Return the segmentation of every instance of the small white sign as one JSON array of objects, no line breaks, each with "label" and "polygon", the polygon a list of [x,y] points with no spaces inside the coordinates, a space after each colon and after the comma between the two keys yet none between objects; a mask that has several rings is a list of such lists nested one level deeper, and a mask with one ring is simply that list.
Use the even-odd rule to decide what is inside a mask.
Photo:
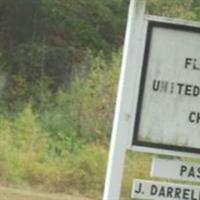
[{"label": "small white sign", "polygon": [[159,177],[164,178],[182,180],[189,181],[200,182],[200,162],[199,164],[195,163],[188,163],[180,161],[174,160],[169,160],[154,158],[153,160],[151,172],[151,176],[155,177]]},{"label": "small white sign", "polygon": [[198,186],[194,186],[182,184],[176,184],[161,182],[154,181],[140,180],[135,180],[133,184],[132,195],[131,197],[133,198],[151,200],[196,200],[200,200],[200,187]]}]

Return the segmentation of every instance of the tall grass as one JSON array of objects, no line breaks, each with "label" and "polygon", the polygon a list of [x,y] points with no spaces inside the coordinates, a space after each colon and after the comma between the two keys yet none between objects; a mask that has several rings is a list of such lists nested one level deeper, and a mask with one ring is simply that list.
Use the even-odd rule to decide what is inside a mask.
[{"label": "tall grass", "polygon": [[[40,115],[41,125],[42,129],[49,134],[52,139],[53,137],[53,145],[57,145],[55,148],[63,148],[68,146],[69,150],[73,151],[80,147],[82,143],[89,142],[101,144],[107,144],[110,135],[112,123],[117,81],[119,73],[119,67],[120,54],[113,54],[112,60],[110,62],[101,56],[95,57],[89,56],[91,68],[92,68],[90,75],[84,78],[76,78],[67,92],[60,91],[54,100],[54,104],[45,112]],[[75,143],[77,137],[79,141],[79,144]],[[58,146],[54,141],[58,141]]]},{"label": "tall grass", "polygon": [[[0,117],[0,184],[13,185],[19,187],[32,187],[39,190],[54,192],[78,193],[91,196],[95,199],[100,199],[103,191],[108,151],[108,146],[112,124],[113,113],[116,96],[116,90],[119,74],[119,68],[120,54],[114,53],[110,62],[102,55],[94,56],[90,51],[86,60],[91,70],[88,75],[81,78],[77,77],[72,84],[67,90],[61,90],[56,94],[48,99],[46,99],[46,103],[42,109],[36,110],[34,104],[29,103],[23,107],[22,111],[13,113],[8,113],[2,107]],[[147,178],[149,173],[150,157],[145,154],[138,154],[134,153],[127,156],[122,192],[124,199],[129,200],[133,178]]]},{"label": "tall grass", "polygon": [[70,192],[89,193],[97,196],[103,189],[107,156],[107,148],[111,130],[116,88],[118,77],[120,55],[117,53],[113,54],[112,58],[109,62],[103,55],[95,56],[90,52],[87,61],[92,69],[88,75],[81,78],[77,77],[68,90],[61,90],[47,101],[43,109],[38,111],[34,109],[33,105],[29,103],[18,113],[13,114],[4,112],[0,116],[0,184],[23,185],[56,192]]}]

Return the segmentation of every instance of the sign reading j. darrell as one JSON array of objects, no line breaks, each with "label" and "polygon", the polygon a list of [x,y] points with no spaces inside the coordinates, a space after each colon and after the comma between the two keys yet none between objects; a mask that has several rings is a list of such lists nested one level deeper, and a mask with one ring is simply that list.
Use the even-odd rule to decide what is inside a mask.
[{"label": "sign reading j. darrell", "polygon": [[182,184],[175,184],[160,182],[155,181],[135,180],[133,185],[131,198],[134,198],[150,200],[196,200],[200,200],[200,190],[199,186],[193,186]]},{"label": "sign reading j. darrell", "polygon": [[186,25],[181,25],[159,22],[149,21],[143,65],[141,79],[135,127],[134,130],[133,145],[171,150],[176,150],[186,152],[200,153],[200,28]]}]

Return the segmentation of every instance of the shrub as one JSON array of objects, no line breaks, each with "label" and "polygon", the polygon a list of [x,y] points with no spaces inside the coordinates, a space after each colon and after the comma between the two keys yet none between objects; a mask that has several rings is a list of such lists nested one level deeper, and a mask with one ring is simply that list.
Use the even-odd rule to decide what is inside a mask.
[{"label": "shrub", "polygon": [[93,68],[89,75],[82,78],[78,77],[76,79],[68,90],[59,92],[54,99],[49,99],[43,110],[37,111],[29,102],[20,113],[14,112],[14,114],[6,112],[0,116],[0,177],[1,183],[4,182],[21,185],[23,183],[48,190],[59,192],[67,192],[76,190],[82,193],[98,193],[103,190],[107,153],[106,148],[111,129],[115,95],[115,88],[118,77],[120,54],[114,53],[110,62],[101,54],[96,57],[90,52],[87,59],[88,63]]},{"label": "shrub", "polygon": [[56,97],[54,105],[47,111],[42,114],[40,118],[41,120],[41,127],[43,127],[44,132],[48,132],[53,140],[52,146],[60,155],[62,150],[69,150],[72,152],[81,148],[81,144],[87,142],[91,142],[103,144],[107,144],[111,130],[112,120],[115,98],[116,88],[119,72],[119,64],[120,56],[118,53],[114,53],[110,62],[101,54],[97,57],[93,57],[90,52],[88,62],[93,68],[89,76],[82,78],[76,78],[68,91],[60,91]]}]

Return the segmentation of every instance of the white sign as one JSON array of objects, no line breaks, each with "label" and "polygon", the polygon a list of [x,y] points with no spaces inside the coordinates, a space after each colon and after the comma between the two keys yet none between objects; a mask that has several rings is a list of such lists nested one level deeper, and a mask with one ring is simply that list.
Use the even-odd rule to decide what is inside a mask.
[{"label": "white sign", "polygon": [[134,134],[133,144],[149,147],[196,153],[200,153],[200,106],[199,108],[200,99],[200,28],[187,25],[183,25],[164,22],[149,21],[148,25],[147,36],[144,59],[140,85],[140,89]]},{"label": "white sign", "polygon": [[180,161],[171,160],[167,160],[155,158],[153,161],[151,173],[151,176],[155,177],[159,177],[163,178],[172,179],[182,180],[189,181],[200,182],[200,162],[199,164],[195,163],[188,163]]},{"label": "white sign", "polygon": [[133,185],[132,194],[132,198],[144,199],[149,200],[182,200],[200,200],[200,187],[198,186],[193,186],[182,184],[173,184],[169,183],[152,181],[140,180],[135,180]]}]

